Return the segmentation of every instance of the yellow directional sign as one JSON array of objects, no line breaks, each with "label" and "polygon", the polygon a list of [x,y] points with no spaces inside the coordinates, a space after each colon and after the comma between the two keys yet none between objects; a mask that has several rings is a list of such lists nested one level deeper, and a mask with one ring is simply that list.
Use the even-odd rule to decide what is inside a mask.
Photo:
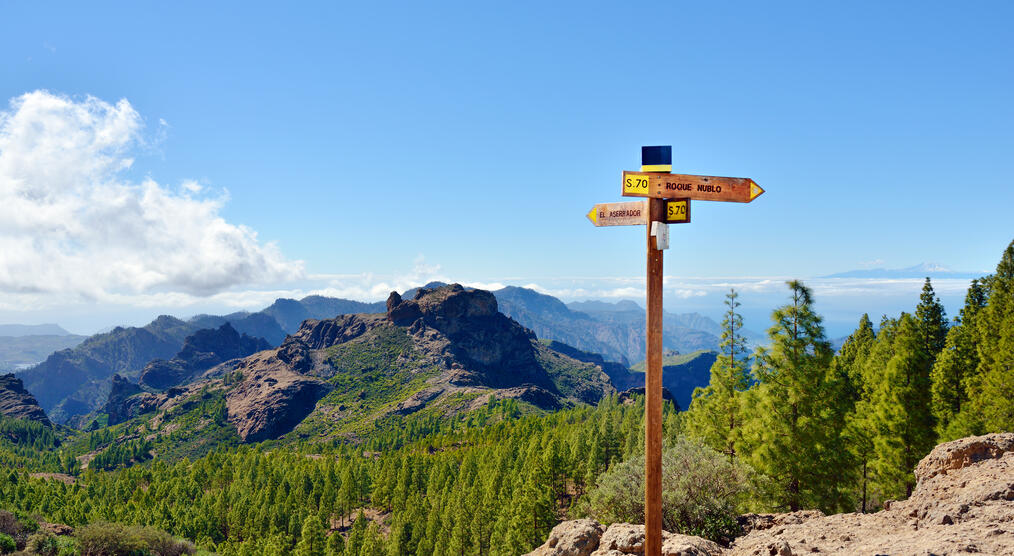
[{"label": "yellow directional sign", "polygon": [[664,222],[668,223],[690,223],[690,199],[679,199],[677,200],[665,200]]},{"label": "yellow directional sign", "polygon": [[749,203],[765,191],[750,178],[740,178],[705,176],[664,173],[652,173],[623,171],[622,192],[623,196],[663,198],[685,198],[699,200]]},{"label": "yellow directional sign", "polygon": [[597,204],[585,215],[596,227],[607,226],[630,225],[645,225],[647,221],[647,201],[633,201],[629,202],[603,203]]}]

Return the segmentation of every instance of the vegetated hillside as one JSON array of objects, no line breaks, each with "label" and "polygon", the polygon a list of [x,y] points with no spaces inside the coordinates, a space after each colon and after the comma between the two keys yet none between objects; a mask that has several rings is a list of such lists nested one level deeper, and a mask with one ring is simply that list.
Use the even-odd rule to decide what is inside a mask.
[{"label": "vegetated hillside", "polygon": [[24,335],[22,336],[0,336],[0,369],[12,369],[38,363],[54,352],[75,347],[87,337],[74,335]]},{"label": "vegetated hillside", "polygon": [[[586,492],[610,465],[636,453],[643,434],[643,403],[636,399],[622,405],[616,396],[606,396],[598,406],[581,405],[555,413],[525,413],[516,399],[493,399],[472,411],[435,419],[418,412],[404,417],[395,427],[373,433],[361,443],[299,441],[280,449],[278,442],[224,449],[185,461],[163,456],[158,440],[142,447],[137,439],[114,444],[111,435],[121,433],[124,426],[98,430],[60,449],[77,453],[88,449],[87,483],[78,488],[40,476],[19,475],[16,484],[0,473],[0,507],[76,528],[91,522],[112,521],[158,526],[196,542],[201,548],[226,556],[242,554],[297,554],[325,544],[325,554],[437,554],[453,548],[457,553],[514,556],[537,546],[579,493]],[[156,455],[156,465],[135,465],[144,448]],[[677,421],[666,403],[666,426],[669,434]],[[194,422],[216,419],[212,411]],[[104,472],[118,459],[121,469]]]},{"label": "vegetated hillside", "polygon": [[[696,388],[705,386],[709,383],[711,367],[715,363],[718,352],[710,350],[703,350],[685,354],[667,353],[663,358],[663,386],[670,391],[681,409],[689,408],[693,393]],[[635,380],[639,386],[643,385],[645,361],[642,361],[631,367],[631,374],[636,376]]]},{"label": "vegetated hillside", "polygon": [[532,332],[498,312],[496,298],[488,292],[452,285],[433,290],[419,289],[415,299],[404,300],[392,292],[386,313],[348,315],[326,320],[308,320],[278,348],[220,365],[194,381],[182,383],[161,393],[141,392],[123,398],[121,408],[108,408],[108,412],[129,419],[145,416],[142,424],[129,425],[167,437],[180,432],[179,417],[201,404],[221,404],[219,415],[190,422],[188,426],[221,425],[227,420],[241,440],[251,442],[280,437],[292,431],[292,438],[358,438],[412,415],[440,418],[479,409],[492,400],[514,400],[521,411],[557,410],[579,404],[592,404],[615,390],[600,365],[580,361],[541,344]]},{"label": "vegetated hillside", "polygon": [[[605,359],[625,364],[645,358],[645,312],[635,304],[629,302],[620,308],[590,313],[574,311],[558,299],[528,289],[511,286],[494,292],[503,312],[543,338],[557,340],[585,351],[602,354]],[[663,324],[663,344],[666,349],[673,349],[683,352],[717,349],[720,340],[715,333],[685,326],[686,321],[715,331],[718,325],[698,314],[676,315],[666,313]],[[597,302],[584,305],[598,307]]]}]

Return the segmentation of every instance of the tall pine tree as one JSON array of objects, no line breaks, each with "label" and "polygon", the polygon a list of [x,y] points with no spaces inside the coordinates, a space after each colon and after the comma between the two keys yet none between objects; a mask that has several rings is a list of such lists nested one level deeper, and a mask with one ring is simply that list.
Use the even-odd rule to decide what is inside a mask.
[{"label": "tall pine tree", "polygon": [[915,317],[917,319],[919,336],[931,367],[939,352],[943,350],[948,330],[948,324],[945,311],[939,299],[935,294],[929,277],[926,277],[919,303],[916,308]]},{"label": "tall pine tree", "polygon": [[1014,240],[1006,249],[995,272],[988,281],[989,291],[988,302],[977,319],[979,363],[976,380],[970,385],[973,391],[971,409],[980,415],[985,432],[1014,431],[1014,352]]},{"label": "tall pine tree", "polygon": [[743,319],[736,310],[740,305],[736,291],[732,289],[724,301],[728,308],[722,323],[723,331],[719,354],[711,368],[710,382],[707,387],[695,389],[690,407],[685,417],[688,434],[699,438],[715,450],[726,453],[731,462],[736,454],[736,443],[742,424],[742,418],[740,414],[741,393],[749,387],[750,379],[747,364],[746,341],[742,334]]},{"label": "tall pine tree", "polygon": [[867,416],[872,422],[874,457],[872,464],[876,477],[876,483],[883,496],[896,498],[910,495],[915,483],[913,470],[918,461],[930,451],[935,443],[930,397],[930,381],[927,361],[930,357],[926,350],[919,320],[903,312],[893,338],[892,355],[882,368],[882,361],[873,360],[867,369],[867,379],[870,385],[870,399]]},{"label": "tall pine tree", "polygon": [[754,468],[773,480],[775,488],[769,495],[776,506],[794,511],[807,507],[817,507],[831,512],[843,505],[841,493],[844,487],[841,474],[844,451],[840,445],[840,422],[835,421],[836,412],[828,406],[838,387],[829,381],[832,352],[819,316],[813,311],[812,292],[799,281],[790,281],[791,303],[774,311],[772,318],[775,323],[767,332],[771,343],[769,349],[759,348],[755,355],[754,370],[759,382],[753,390],[744,428],[745,441],[753,448],[749,459]]},{"label": "tall pine tree", "polygon": [[940,441],[947,441],[966,436],[982,433],[981,419],[971,411],[965,411],[969,400],[969,385],[974,379],[979,363],[977,318],[986,301],[986,292],[978,280],[972,280],[966,295],[965,304],[947,335],[944,348],[938,355],[931,373],[931,386],[932,408]]},{"label": "tall pine tree", "polygon": [[847,339],[832,362],[832,383],[838,385],[839,390],[837,398],[840,418],[844,423],[843,440],[851,456],[852,470],[858,481],[858,487],[854,493],[859,509],[864,512],[868,510],[868,497],[867,488],[869,471],[867,467],[873,452],[872,437],[856,409],[868,396],[863,370],[876,339],[872,324],[867,314],[863,314],[858,327]]}]

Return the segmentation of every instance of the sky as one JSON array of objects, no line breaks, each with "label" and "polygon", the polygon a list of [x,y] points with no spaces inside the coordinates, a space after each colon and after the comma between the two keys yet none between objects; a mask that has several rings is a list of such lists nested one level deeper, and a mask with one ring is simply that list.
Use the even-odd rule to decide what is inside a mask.
[{"label": "sky", "polygon": [[[839,271],[935,264],[971,275],[989,273],[1013,238],[1014,52],[1008,29],[1014,10],[1010,2],[671,2],[650,3],[543,2],[371,3],[138,2],[58,3],[0,2],[0,323],[56,322],[79,334],[118,324],[143,324],[161,312],[178,315],[260,309],[276,298],[318,293],[371,301],[435,278],[482,287],[527,286],[566,299],[644,299],[644,230],[639,227],[594,228],[584,217],[594,203],[620,201],[620,172],[639,169],[641,145],[672,145],[674,172],[752,178],[767,191],[751,204],[694,202],[691,223],[673,227],[666,257],[666,310],[719,316],[727,287],[740,288],[749,327],[764,330],[770,310],[785,300],[784,279],[810,280],[832,334],[846,334],[862,312],[895,314],[915,306],[922,280],[821,279]],[[967,278],[934,281],[951,315],[959,309]]]}]

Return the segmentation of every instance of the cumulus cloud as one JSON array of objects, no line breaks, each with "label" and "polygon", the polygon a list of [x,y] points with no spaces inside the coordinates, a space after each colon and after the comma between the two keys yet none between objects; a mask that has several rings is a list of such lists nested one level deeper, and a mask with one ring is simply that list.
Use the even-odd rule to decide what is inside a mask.
[{"label": "cumulus cloud", "polygon": [[186,181],[173,189],[149,178],[135,184],[124,176],[134,162],[131,154],[144,146],[142,119],[126,99],[112,104],[93,97],[78,99],[37,90],[11,100],[9,109],[0,111],[0,291],[28,296],[35,301],[48,295],[114,301],[120,295],[211,296],[240,285],[265,284],[302,277],[302,262],[287,260],[274,244],[261,242],[252,228],[227,222],[219,213],[228,197],[224,192],[213,194],[196,181]]}]

